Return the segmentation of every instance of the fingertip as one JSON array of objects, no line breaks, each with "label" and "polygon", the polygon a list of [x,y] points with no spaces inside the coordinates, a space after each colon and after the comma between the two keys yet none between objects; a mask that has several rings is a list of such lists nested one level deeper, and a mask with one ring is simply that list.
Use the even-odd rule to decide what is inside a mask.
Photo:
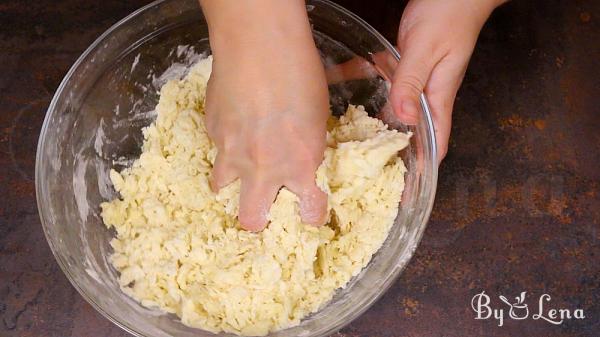
[{"label": "fingertip", "polygon": [[394,84],[392,86],[389,99],[396,117],[403,123],[409,125],[416,125],[420,121],[421,111],[419,107],[420,103],[420,95],[415,95],[412,88],[410,91],[400,84]]},{"label": "fingertip", "polygon": [[324,225],[327,219],[327,194],[318,188],[315,183],[315,186],[304,193],[300,197],[300,214],[303,222],[311,225],[318,226]]},{"label": "fingertip", "polygon": [[261,183],[250,181],[246,181],[242,180],[240,192],[240,202],[238,218],[243,229],[253,232],[258,232],[264,229],[268,223],[268,213],[280,187],[265,182]]},{"label": "fingertip", "polygon": [[446,144],[438,144],[438,150],[437,154],[438,166],[439,166],[446,156],[448,151],[448,145]]},{"label": "fingertip", "polygon": [[415,125],[419,123],[420,119],[420,111],[417,104],[418,101],[413,98],[402,97],[397,99],[393,103],[394,112],[397,118],[403,123],[407,125]]},{"label": "fingertip", "polygon": [[238,218],[240,222],[242,229],[252,232],[260,232],[266,227],[267,223],[267,218],[265,213],[261,212],[244,209],[240,208],[240,210]]}]

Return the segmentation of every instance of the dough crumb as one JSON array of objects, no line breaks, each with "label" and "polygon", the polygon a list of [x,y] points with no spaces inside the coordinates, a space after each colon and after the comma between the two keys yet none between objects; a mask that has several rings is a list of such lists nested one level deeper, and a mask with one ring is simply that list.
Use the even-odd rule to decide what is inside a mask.
[{"label": "dough crumb", "polygon": [[363,107],[350,105],[344,116],[329,120],[325,158],[317,173],[317,183],[329,196],[328,204],[330,220],[327,225],[317,228],[301,223],[297,197],[285,188],[280,191],[270,211],[268,227],[258,234],[242,230],[237,219],[239,191],[239,181],[231,184],[215,195],[209,188],[209,177],[216,151],[206,132],[204,121],[204,103],[206,87],[213,59],[209,57],[198,62],[184,79],[170,81],[162,87],[155,122],[143,130],[145,139],[140,158],[122,172],[110,171],[110,177],[121,198],[101,204],[102,217],[107,227],[114,227],[117,234],[110,244],[114,250],[109,260],[120,274],[119,283],[124,292],[145,306],[157,308],[180,317],[183,324],[214,332],[224,331],[241,335],[262,335],[299,324],[301,319],[323,307],[332,297],[337,289],[342,288],[367,265],[373,255],[383,244],[396,217],[403,188],[406,169],[398,153],[409,144],[410,135],[392,130],[379,120],[368,116]]}]

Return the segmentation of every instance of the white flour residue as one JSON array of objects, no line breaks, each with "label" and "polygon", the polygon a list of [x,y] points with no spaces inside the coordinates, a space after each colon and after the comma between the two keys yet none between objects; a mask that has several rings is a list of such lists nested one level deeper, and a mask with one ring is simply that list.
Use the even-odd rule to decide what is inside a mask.
[{"label": "white flour residue", "polygon": [[88,275],[93,278],[96,282],[100,283],[102,282],[99,276],[94,269],[87,267],[86,266],[85,270]]},{"label": "white flour residue", "polygon": [[50,164],[53,170],[55,171],[59,171],[62,165],[61,162],[61,156],[60,158],[61,150],[60,144],[61,143],[57,142],[53,146],[49,146],[48,154],[48,158],[52,158],[50,160]]},{"label": "white flour residue", "polygon": [[99,125],[96,131],[94,138],[94,149],[98,156],[102,156],[102,147],[105,140],[104,125],[104,119],[102,118],[101,117]]},{"label": "white flour residue", "polygon": [[190,53],[194,53],[194,49],[192,46],[186,45],[179,45],[176,50],[176,53],[177,57],[181,57],[183,55],[187,57]]},{"label": "white flour residue", "polygon": [[81,151],[75,157],[74,162],[74,166],[73,181],[72,181],[75,200],[81,220],[85,224],[90,211],[90,207],[87,198],[87,187],[85,177],[87,169],[87,160],[83,158]]},{"label": "white flour residue", "polygon": [[137,159],[133,158],[129,158],[124,156],[121,156],[117,158],[112,160],[113,167],[114,166],[118,165],[128,167],[132,165],[135,161]]},{"label": "white flour residue", "polygon": [[207,53],[197,53],[193,46],[185,45],[179,45],[175,51],[177,58],[183,58],[182,62],[175,62],[164,71],[161,75],[157,77],[153,74],[151,75],[153,87],[158,91],[168,81],[172,79],[181,79],[187,75],[193,64],[195,64],[202,59],[207,57]]},{"label": "white flour residue", "polygon": [[98,188],[99,192],[103,199],[107,199],[114,198],[115,194],[109,175],[110,168],[107,162],[103,160],[95,160],[94,162],[98,176],[97,175],[98,181],[97,179]]},{"label": "white flour residue", "polygon": [[130,73],[134,73],[133,72],[138,64],[140,59],[140,54],[138,53],[135,58],[132,64],[131,68]]}]

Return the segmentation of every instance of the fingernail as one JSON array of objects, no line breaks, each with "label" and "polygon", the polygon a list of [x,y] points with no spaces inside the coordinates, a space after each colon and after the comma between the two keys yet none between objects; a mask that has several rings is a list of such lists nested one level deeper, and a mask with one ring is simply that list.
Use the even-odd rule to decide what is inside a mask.
[{"label": "fingernail", "polygon": [[401,105],[401,110],[397,117],[406,124],[410,125],[414,125],[418,124],[419,118],[419,110],[414,100],[410,99],[404,99]]}]

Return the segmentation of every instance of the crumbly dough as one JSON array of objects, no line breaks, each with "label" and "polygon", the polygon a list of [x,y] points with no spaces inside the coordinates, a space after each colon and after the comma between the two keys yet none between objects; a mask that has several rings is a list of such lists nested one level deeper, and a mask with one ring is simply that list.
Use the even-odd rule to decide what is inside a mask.
[{"label": "crumbly dough", "polygon": [[284,188],[280,192],[270,211],[268,227],[258,234],[242,230],[236,217],[238,210],[239,180],[224,188],[216,195],[210,190],[208,179],[217,150],[207,135],[204,123],[204,97],[212,63],[210,56],[196,64],[184,79],[170,81],[162,87],[155,123],[144,129],[145,139],[141,156],[131,167],[119,173],[112,169],[110,177],[121,198],[101,204],[104,223],[116,229],[117,236],[111,242],[114,252],[110,257],[111,264],[120,272],[119,282],[124,292],[148,307],[156,307],[179,316],[184,324],[214,332],[224,331],[244,335],[261,335],[298,324],[303,317],[318,310],[331,299],[337,289],[345,286],[369,261],[385,240],[396,217],[403,188],[406,169],[397,152],[408,145],[410,135],[387,129],[386,125],[377,119],[369,117],[361,106],[350,106],[344,116],[329,120],[325,158],[317,173],[317,183],[329,196],[330,222],[319,228],[301,223],[297,197]]}]

